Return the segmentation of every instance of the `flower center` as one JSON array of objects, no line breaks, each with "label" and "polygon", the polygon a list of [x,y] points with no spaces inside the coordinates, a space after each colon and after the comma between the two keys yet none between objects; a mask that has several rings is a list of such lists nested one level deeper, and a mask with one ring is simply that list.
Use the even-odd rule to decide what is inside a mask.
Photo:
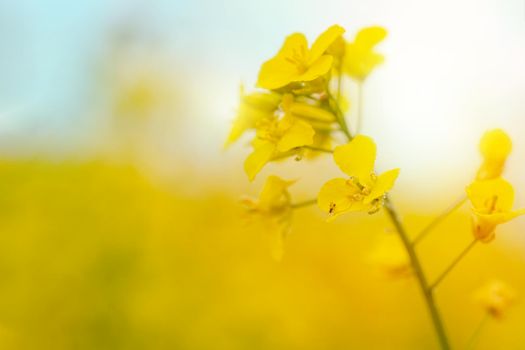
[{"label": "flower center", "polygon": [[290,56],[286,57],[286,60],[292,64],[295,65],[297,70],[299,74],[302,74],[306,72],[308,68],[306,56],[306,48],[302,46],[295,48]]},{"label": "flower center", "polygon": [[485,201],[485,207],[488,213],[488,214],[492,214],[496,212],[496,207],[498,199],[498,196],[494,195],[494,196],[490,198]]}]

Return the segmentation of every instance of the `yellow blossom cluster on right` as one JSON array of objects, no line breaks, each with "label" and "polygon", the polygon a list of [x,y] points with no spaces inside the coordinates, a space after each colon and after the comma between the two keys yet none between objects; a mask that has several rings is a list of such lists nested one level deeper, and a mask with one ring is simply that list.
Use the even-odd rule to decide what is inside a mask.
[{"label": "yellow blossom cluster on right", "polygon": [[502,129],[497,129],[486,132],[483,136],[480,143],[480,151],[483,157],[483,163],[478,171],[476,180],[466,188],[466,192],[471,204],[472,220],[472,229],[474,237],[478,240],[485,243],[492,241],[495,237],[495,231],[497,226],[513,219],[521,215],[525,214],[525,209],[513,210],[514,198],[514,190],[511,184],[501,176],[505,166],[506,160],[512,149],[512,143],[510,138]]},{"label": "yellow blossom cluster on right", "polygon": [[492,280],[487,283],[476,291],[474,294],[474,300],[486,311],[488,315],[494,318],[499,319],[503,318],[510,306],[516,301],[517,293],[514,289],[505,283],[499,280]]}]

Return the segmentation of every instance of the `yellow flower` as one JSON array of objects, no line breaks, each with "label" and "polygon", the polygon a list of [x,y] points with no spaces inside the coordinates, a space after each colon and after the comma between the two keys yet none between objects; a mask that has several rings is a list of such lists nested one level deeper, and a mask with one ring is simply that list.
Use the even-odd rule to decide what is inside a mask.
[{"label": "yellow flower", "polygon": [[512,210],[514,199],[514,190],[511,184],[501,178],[482,181],[474,181],[466,190],[472,206],[472,227],[475,238],[485,243],[493,240],[495,236],[495,230],[498,225],[509,221],[518,216],[525,214],[525,209],[516,210]]},{"label": "yellow flower", "polygon": [[381,234],[379,240],[368,258],[373,265],[377,266],[390,277],[396,278],[409,276],[413,273],[408,255],[401,242],[398,236],[390,234],[389,235]]},{"label": "yellow flower", "polygon": [[480,142],[479,148],[484,160],[477,174],[477,180],[486,180],[499,177],[503,172],[506,160],[512,149],[512,142],[509,136],[501,129],[495,129],[486,132],[483,136]]},{"label": "yellow flower", "polygon": [[[313,127],[307,122],[303,120],[297,115],[298,111],[293,109],[294,103],[289,99],[294,99],[289,95],[284,95],[282,107],[284,114],[283,118],[262,119],[257,125],[257,135],[252,144],[254,151],[245,159],[244,168],[251,182],[261,169],[272,159],[285,157],[293,154],[293,149],[303,146],[312,144],[315,131]],[[311,112],[310,117],[316,114]],[[323,115],[321,112],[317,116]]]},{"label": "yellow flower", "polygon": [[294,82],[309,82],[328,73],[332,67],[333,59],[332,55],[326,55],[325,52],[332,43],[344,33],[344,29],[337,25],[333,25],[320,35],[309,49],[307,41],[304,35],[300,33],[295,33],[287,37],[282,47],[275,57],[265,62],[262,66],[259,75],[257,84],[259,87],[272,90],[280,88]]},{"label": "yellow flower", "polygon": [[495,318],[502,318],[507,310],[514,302],[517,297],[517,294],[515,290],[506,284],[498,280],[493,280],[478,290],[474,295],[475,301],[483,307],[488,314]]},{"label": "yellow flower", "polygon": [[376,155],[376,146],[373,140],[369,137],[362,135],[358,135],[352,141],[345,145],[336,147],[334,154],[334,159],[336,163],[343,172],[350,176],[350,179],[338,178],[329,181],[323,185],[318,196],[318,204],[320,208],[330,214],[329,220],[333,219],[337,216],[343,213],[353,211],[366,211],[370,213],[374,213],[381,208],[386,192],[392,188],[399,173],[399,169],[392,169],[378,176],[374,174],[374,166]]},{"label": "yellow flower", "polygon": [[343,65],[344,71],[350,76],[358,80],[363,81],[377,65],[381,64],[384,60],[384,56],[373,51],[374,47],[386,37],[387,31],[381,27],[375,26],[362,29],[357,35],[353,43],[347,43]]},{"label": "yellow flower", "polygon": [[248,94],[244,94],[244,90],[241,85],[241,102],[237,114],[232,126],[230,133],[225,144],[227,146],[234,142],[246,131],[256,127],[257,123],[264,119],[272,119],[277,110],[281,100],[280,96],[274,93],[258,92]]},{"label": "yellow flower", "polygon": [[282,257],[283,249],[283,239],[288,233],[290,226],[292,210],[291,201],[291,197],[288,191],[288,187],[292,185],[296,181],[288,181],[272,175],[268,177],[262,190],[257,200],[253,200],[247,199],[243,201],[248,210],[249,214],[257,217],[263,226],[265,232],[269,233],[271,248],[273,257],[278,260]]}]

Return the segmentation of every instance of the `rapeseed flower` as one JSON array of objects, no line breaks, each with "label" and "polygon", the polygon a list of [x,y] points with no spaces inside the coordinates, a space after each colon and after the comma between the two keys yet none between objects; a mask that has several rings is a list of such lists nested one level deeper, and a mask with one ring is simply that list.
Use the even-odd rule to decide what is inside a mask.
[{"label": "rapeseed flower", "polygon": [[525,209],[513,210],[514,196],[514,190],[511,184],[502,178],[496,178],[496,179],[480,181],[474,181],[466,190],[472,206],[472,228],[475,238],[485,243],[492,241],[495,237],[495,228],[499,225],[509,221],[518,216],[525,214]]},{"label": "rapeseed flower", "polygon": [[483,162],[477,174],[477,180],[484,180],[493,179],[499,177],[503,172],[506,160],[512,149],[512,142],[509,136],[502,129],[495,129],[486,132],[483,136],[480,142],[479,149],[483,157]]},{"label": "rapeseed flower", "polygon": [[386,37],[387,32],[384,28],[376,26],[364,28],[356,35],[354,42],[346,44],[343,65],[343,69],[349,76],[357,80],[362,81],[370,74],[373,69],[384,61],[383,55],[374,52],[374,47]]},{"label": "rapeseed flower", "polygon": [[277,55],[263,64],[259,73],[257,84],[259,87],[271,90],[282,88],[291,83],[298,82],[309,82],[323,76],[329,72],[332,66],[333,61],[333,57],[325,53],[335,40],[343,34],[345,30],[341,27],[337,25],[333,25],[319,36],[310,48],[304,35],[300,33],[295,33],[287,37],[283,45]]},{"label": "rapeseed flower", "polygon": [[272,254],[275,259],[280,260],[283,253],[283,240],[289,231],[292,211],[291,198],[287,188],[296,182],[285,180],[273,175],[268,177],[257,200],[245,199],[243,202],[247,208],[250,215],[258,218],[264,229],[269,235]]},{"label": "rapeseed flower", "polygon": [[395,278],[411,276],[412,272],[412,269],[409,257],[398,236],[393,234],[382,234],[368,257],[368,261],[375,266],[376,266],[389,277]]},{"label": "rapeseed flower", "polygon": [[270,161],[274,159],[280,159],[294,154],[294,149],[304,146],[311,145],[314,143],[315,130],[309,122],[328,123],[336,119],[330,113],[317,107],[295,102],[292,95],[286,94],[283,98],[281,105],[282,118],[276,117],[266,118],[259,121],[256,126],[257,130],[256,138],[252,141],[253,151],[246,159],[244,165],[244,169],[250,180],[253,180],[260,170]]},{"label": "rapeseed flower", "polygon": [[225,145],[228,146],[234,142],[246,131],[250,129],[255,129],[257,125],[261,120],[274,118],[273,117],[277,110],[281,101],[281,96],[277,94],[269,92],[256,92],[249,94],[244,94],[244,89],[241,85],[241,102],[235,119]]},{"label": "rapeseed flower", "polygon": [[332,179],[323,185],[318,196],[318,204],[321,209],[330,214],[329,220],[333,219],[338,216],[346,212],[355,211],[366,211],[370,213],[374,213],[380,209],[383,203],[385,194],[392,188],[399,173],[399,169],[392,169],[378,176],[374,172],[374,165],[376,157],[376,146],[374,142],[369,136],[359,135],[346,145],[336,147],[334,153],[334,159],[336,163],[343,172],[351,177],[348,179],[340,178]]},{"label": "rapeseed flower", "polygon": [[515,301],[517,294],[514,289],[503,282],[498,280],[493,280],[488,283],[478,290],[474,295],[475,301],[484,308],[487,313],[494,318],[501,319],[509,308]]}]

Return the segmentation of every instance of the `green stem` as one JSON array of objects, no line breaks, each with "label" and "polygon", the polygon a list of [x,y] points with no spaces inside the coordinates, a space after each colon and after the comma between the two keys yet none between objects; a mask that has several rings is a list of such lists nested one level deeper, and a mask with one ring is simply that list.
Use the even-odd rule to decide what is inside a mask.
[{"label": "green stem", "polygon": [[454,260],[442,273],[430,287],[429,286],[430,290],[434,290],[440,283],[448,274],[467,254],[475,245],[477,243],[477,239],[474,239]]},{"label": "green stem", "polygon": [[417,235],[413,241],[413,245],[417,245],[419,243],[437,226],[452,213],[463,205],[467,199],[467,197],[463,195],[462,197],[438,216],[431,222]]},{"label": "green stem", "polygon": [[468,350],[473,350],[476,346],[478,342],[481,332],[490,318],[489,314],[487,313],[476,328],[470,338],[467,344],[465,349]]},{"label": "green stem", "polygon": [[317,203],[317,199],[311,199],[313,200],[308,200],[301,202],[295,203],[290,206],[294,209],[296,209],[303,208],[308,206],[313,205]]},{"label": "green stem", "polygon": [[347,137],[348,141],[352,141],[353,137],[350,131],[346,122],[345,116],[341,110],[337,101],[327,89],[327,93],[329,101],[329,105],[332,111],[335,115],[337,119],[337,123],[338,123],[341,129],[341,130],[345,135]]},{"label": "green stem", "polygon": [[360,133],[362,117],[363,113],[363,86],[364,82],[360,80],[357,84],[357,115],[355,121],[355,134],[359,134]]},{"label": "green stem", "polygon": [[451,349],[447,335],[433,294],[432,289],[428,288],[428,283],[424,274],[421,264],[413,246],[410,241],[405,228],[401,221],[397,212],[388,196],[386,196],[384,207],[400,238],[407,252],[421,291],[422,292],[428,309],[442,350],[449,350]]},{"label": "green stem", "polygon": [[333,151],[332,150],[319,147],[311,146],[305,145],[307,146],[303,146],[303,148],[308,149],[314,151],[328,153],[333,153]]},{"label": "green stem", "polygon": [[338,73],[337,84],[337,89],[336,100],[339,105],[342,89],[342,77],[341,64],[339,64],[339,66],[337,69]]},{"label": "green stem", "polygon": [[[450,350],[451,348],[437,305],[435,301],[432,289],[430,289],[418,257],[406,231],[393,204],[386,195],[384,206],[392,223],[393,223],[409,257],[417,279],[421,291],[428,309],[442,350]],[[337,118],[338,123],[342,131],[346,136],[349,142],[353,139],[353,137],[347,126],[344,116],[338,104],[328,90],[327,91],[330,106]]]}]

